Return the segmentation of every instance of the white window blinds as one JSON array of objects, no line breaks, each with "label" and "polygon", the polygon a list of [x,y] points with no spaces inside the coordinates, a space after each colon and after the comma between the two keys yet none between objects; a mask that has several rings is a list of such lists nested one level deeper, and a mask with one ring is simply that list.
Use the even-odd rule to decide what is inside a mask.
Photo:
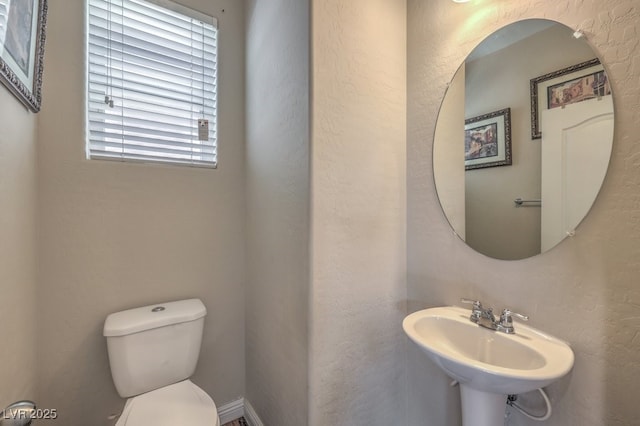
[{"label": "white window blinds", "polygon": [[217,158],[217,25],[214,19],[165,0],[144,1],[140,0],[88,0],[88,131],[87,154],[89,158],[176,163],[195,166],[216,167]]}]

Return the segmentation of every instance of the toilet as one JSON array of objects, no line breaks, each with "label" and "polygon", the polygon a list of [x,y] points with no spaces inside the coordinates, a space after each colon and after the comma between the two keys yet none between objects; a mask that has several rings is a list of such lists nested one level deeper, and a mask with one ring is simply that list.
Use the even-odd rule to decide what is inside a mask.
[{"label": "toilet", "polygon": [[189,380],[195,369],[199,357],[206,308],[200,299],[190,299],[137,308],[110,314],[105,321],[103,334],[106,338],[112,376],[118,395],[127,399],[124,409],[115,426],[172,426],[179,425],[202,426],[220,426],[216,405],[208,394]]}]

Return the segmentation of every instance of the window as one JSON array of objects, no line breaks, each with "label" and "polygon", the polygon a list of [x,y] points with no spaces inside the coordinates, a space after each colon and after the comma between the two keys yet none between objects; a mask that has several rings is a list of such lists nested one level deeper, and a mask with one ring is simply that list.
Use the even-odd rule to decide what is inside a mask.
[{"label": "window", "polygon": [[171,163],[214,168],[217,163],[217,25],[215,19],[165,0],[146,1],[140,0],[88,0],[87,158]]}]

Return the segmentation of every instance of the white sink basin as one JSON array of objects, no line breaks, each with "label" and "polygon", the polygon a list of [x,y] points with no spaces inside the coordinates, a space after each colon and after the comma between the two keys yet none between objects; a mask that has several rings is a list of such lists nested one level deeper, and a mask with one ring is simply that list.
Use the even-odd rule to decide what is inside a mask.
[{"label": "white sink basin", "polygon": [[461,384],[476,390],[496,394],[520,394],[544,387],[565,375],[571,370],[574,362],[574,355],[570,347],[563,341],[520,323],[515,324],[516,334],[506,334],[481,327],[469,320],[470,310],[456,307],[439,307],[419,311],[409,315],[403,321],[404,331],[444,372]]}]

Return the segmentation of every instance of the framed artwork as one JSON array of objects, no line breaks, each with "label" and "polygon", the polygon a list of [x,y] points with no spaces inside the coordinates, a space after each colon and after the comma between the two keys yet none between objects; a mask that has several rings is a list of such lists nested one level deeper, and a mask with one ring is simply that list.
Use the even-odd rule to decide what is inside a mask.
[{"label": "framed artwork", "polygon": [[540,118],[542,110],[563,107],[570,104],[597,98],[611,94],[611,88],[605,71],[598,58],[574,65],[530,80],[531,104],[531,121],[532,139],[538,139],[542,138]]},{"label": "framed artwork", "polygon": [[512,164],[511,140],[511,121],[510,108],[506,108],[498,111],[492,112],[471,118],[465,120],[465,170],[510,165]]},{"label": "framed artwork", "polygon": [[33,112],[39,112],[41,103],[41,92],[47,7],[47,0],[0,0],[0,82],[4,85],[26,106]]}]

